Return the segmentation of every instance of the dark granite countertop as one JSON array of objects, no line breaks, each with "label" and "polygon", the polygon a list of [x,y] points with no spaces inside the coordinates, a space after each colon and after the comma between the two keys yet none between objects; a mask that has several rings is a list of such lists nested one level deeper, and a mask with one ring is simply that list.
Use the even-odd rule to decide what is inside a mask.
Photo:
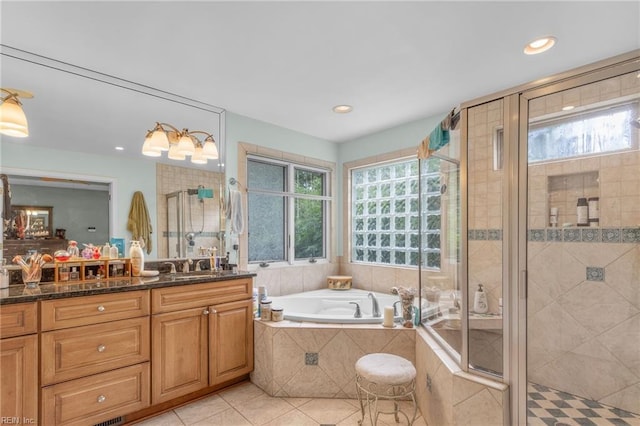
[{"label": "dark granite countertop", "polygon": [[27,289],[23,284],[12,285],[5,289],[0,289],[0,305],[63,298],[86,296],[100,294],[129,291],[212,282],[225,281],[244,278],[255,277],[256,273],[244,272],[233,273],[225,271],[211,274],[204,271],[184,274],[164,274],[154,277],[136,277],[124,279],[115,279],[98,281],[66,283],[41,283],[37,289]]}]

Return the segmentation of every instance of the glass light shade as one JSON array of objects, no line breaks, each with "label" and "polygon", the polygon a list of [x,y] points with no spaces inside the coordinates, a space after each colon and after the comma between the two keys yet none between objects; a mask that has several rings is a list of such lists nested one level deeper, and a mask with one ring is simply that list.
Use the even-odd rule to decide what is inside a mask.
[{"label": "glass light shade", "polygon": [[203,157],[207,159],[217,159],[219,158],[219,154],[216,146],[214,142],[210,141],[206,141],[203,147]]},{"label": "glass light shade", "polygon": [[160,151],[169,151],[169,142],[167,136],[165,132],[161,130],[155,130],[152,134],[150,143],[151,147],[156,149]]},{"label": "glass light shade", "polygon": [[170,147],[168,154],[168,158],[174,160],[185,160],[186,156],[178,151],[178,144],[172,144]]},{"label": "glass light shade", "polygon": [[178,148],[178,152],[179,152],[185,155],[193,155],[195,151],[195,147],[193,142],[189,135],[184,135],[179,139]]},{"label": "glass light shade", "polygon": [[142,151],[143,155],[153,157],[157,157],[161,156],[161,151],[155,147],[151,146],[151,136],[147,136],[143,144]]},{"label": "glass light shade", "polygon": [[20,105],[14,99],[6,99],[0,106],[0,133],[16,137],[28,137],[28,123],[24,112]]},{"label": "glass light shade", "polygon": [[200,145],[195,148],[194,154],[192,155],[191,162],[195,164],[205,164],[207,163],[207,159],[203,156],[203,149]]}]

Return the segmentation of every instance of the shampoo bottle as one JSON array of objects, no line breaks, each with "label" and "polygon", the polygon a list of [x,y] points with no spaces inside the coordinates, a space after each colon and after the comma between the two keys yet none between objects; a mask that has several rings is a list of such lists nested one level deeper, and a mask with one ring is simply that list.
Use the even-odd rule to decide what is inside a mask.
[{"label": "shampoo bottle", "polygon": [[132,276],[136,277],[140,275],[142,270],[144,270],[144,254],[139,242],[140,241],[135,241],[131,241],[131,245],[129,253],[129,256],[131,260],[131,264]]},{"label": "shampoo bottle", "polygon": [[488,306],[486,293],[484,292],[482,284],[478,284],[478,289],[475,293],[474,302],[474,312],[482,314],[488,312]]}]

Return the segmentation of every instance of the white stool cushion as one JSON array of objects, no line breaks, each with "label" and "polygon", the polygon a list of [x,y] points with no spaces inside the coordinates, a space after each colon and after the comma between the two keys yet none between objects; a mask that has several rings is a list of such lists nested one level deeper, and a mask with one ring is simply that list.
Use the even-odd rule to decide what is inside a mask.
[{"label": "white stool cushion", "polygon": [[416,377],[416,370],[411,362],[402,357],[390,354],[380,353],[376,353],[363,356],[356,363],[355,368],[358,375],[370,382],[388,385],[397,385],[410,382]]}]

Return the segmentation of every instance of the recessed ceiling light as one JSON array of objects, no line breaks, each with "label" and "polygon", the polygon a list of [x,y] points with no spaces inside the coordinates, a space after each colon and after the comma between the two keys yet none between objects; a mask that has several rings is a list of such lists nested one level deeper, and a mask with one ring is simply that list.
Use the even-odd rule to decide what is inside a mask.
[{"label": "recessed ceiling light", "polygon": [[565,111],[569,111],[575,108],[576,107],[572,105],[569,105],[562,107],[562,110]]},{"label": "recessed ceiling light", "polygon": [[124,149],[124,147],[120,146],[116,146],[115,149],[119,151],[123,151]]},{"label": "recessed ceiling light", "polygon": [[337,105],[332,108],[333,112],[342,114],[351,112],[353,109],[353,107],[349,105]]},{"label": "recessed ceiling light", "polygon": [[529,55],[538,54],[546,51],[553,47],[556,41],[556,38],[552,36],[545,36],[547,37],[542,37],[535,40],[527,44],[524,49],[524,53]]}]

